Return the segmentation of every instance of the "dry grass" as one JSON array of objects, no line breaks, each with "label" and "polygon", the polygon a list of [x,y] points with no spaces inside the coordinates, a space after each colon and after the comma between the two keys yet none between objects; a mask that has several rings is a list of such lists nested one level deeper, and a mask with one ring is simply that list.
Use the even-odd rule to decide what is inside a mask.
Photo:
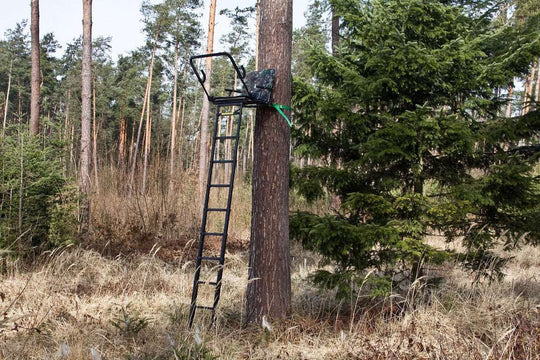
[{"label": "dry grass", "polygon": [[[196,320],[200,325],[202,344],[195,342],[196,333],[186,328],[194,267],[192,254],[198,234],[196,202],[194,175],[184,174],[173,194],[163,193],[164,183],[154,180],[145,195],[126,196],[117,176],[103,177],[100,193],[92,199],[94,228],[83,246],[66,247],[41,255],[34,264],[8,260],[0,273],[0,358],[7,359],[239,359],[540,359],[540,248],[528,248],[516,252],[503,282],[494,284],[480,283],[472,284],[470,276],[451,263],[433,271],[445,275],[445,281],[439,288],[429,288],[419,282],[408,293],[380,300],[372,300],[365,296],[338,302],[331,291],[321,291],[311,285],[307,276],[316,269],[319,258],[293,245],[293,312],[289,319],[272,323],[272,331],[268,331],[256,324],[243,328],[243,301],[247,280],[247,256],[244,249],[248,239],[250,190],[241,184],[235,188],[230,237],[234,250],[227,255],[224,283],[215,326],[210,329],[198,312]],[[305,209],[305,205],[293,197],[293,207]]]},{"label": "dry grass", "polygon": [[[446,282],[437,290],[416,291],[418,299],[407,298],[417,306],[401,313],[388,311],[391,298],[378,304],[364,299],[352,299],[351,304],[335,302],[332,292],[322,292],[312,287],[305,276],[315,268],[316,258],[294,247],[294,310],[291,318],[274,324],[271,333],[255,325],[242,329],[242,299],[246,283],[247,261],[244,253],[228,254],[222,297],[216,327],[201,326],[204,343],[199,347],[186,325],[193,270],[192,262],[165,262],[150,254],[112,259],[103,256],[94,251],[73,247],[60,249],[41,257],[38,264],[25,271],[20,262],[8,262],[0,290],[3,295],[0,309],[4,314],[0,322],[0,357],[6,359],[50,359],[63,357],[73,359],[92,359],[161,359],[218,357],[228,359],[248,358],[261,359],[534,359],[540,358],[540,294],[538,290],[539,250],[531,248],[519,253],[509,269],[507,279],[500,284],[471,286],[464,273],[448,265]],[[148,324],[130,329],[125,326],[128,320],[133,324],[143,320]]]}]

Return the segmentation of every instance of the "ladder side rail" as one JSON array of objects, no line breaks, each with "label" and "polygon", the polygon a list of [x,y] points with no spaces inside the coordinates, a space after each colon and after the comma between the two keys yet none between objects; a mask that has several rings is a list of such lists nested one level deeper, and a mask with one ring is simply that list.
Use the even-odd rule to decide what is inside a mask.
[{"label": "ladder side rail", "polygon": [[223,269],[225,257],[226,244],[228,233],[233,192],[235,175],[237,163],[237,155],[239,143],[239,138],[242,119],[243,104],[242,102],[233,105],[238,107],[238,112],[235,116],[237,117],[237,121],[235,133],[235,141],[234,148],[232,152],[233,156],[231,166],[231,170],[229,180],[230,187],[228,193],[224,226],[224,234],[222,238],[220,257],[221,259],[216,281],[216,288],[213,306],[214,308],[212,316],[212,322],[214,321],[215,313],[215,309],[220,298],[221,287],[222,283]]},{"label": "ladder side rail", "polygon": [[220,117],[220,112],[221,106],[218,106],[216,110],[216,114],[213,132],[213,137],[210,160],[210,163],[208,167],[208,173],[204,203],[201,222],[201,228],[199,236],[199,240],[196,263],[196,267],[193,284],[192,297],[190,307],[189,328],[191,328],[194,318],[196,310],[196,304],[198,292],[198,288],[202,261],[202,255],[204,247],[207,220],[208,208],[211,186],[210,186],[213,174],[213,161],[215,157],[217,129],[218,129],[217,123]]}]

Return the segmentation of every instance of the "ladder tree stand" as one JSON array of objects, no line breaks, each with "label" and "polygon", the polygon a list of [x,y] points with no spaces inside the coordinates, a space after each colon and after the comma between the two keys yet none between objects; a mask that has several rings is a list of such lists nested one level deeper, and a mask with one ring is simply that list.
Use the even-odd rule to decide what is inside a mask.
[{"label": "ladder tree stand", "polygon": [[[274,82],[275,70],[271,69],[246,73],[243,66],[238,66],[232,56],[225,52],[220,52],[189,57],[190,65],[210,102],[214,104],[216,108],[207,179],[199,238],[189,317],[189,328],[192,327],[197,309],[211,311],[211,324],[215,322],[216,308],[220,298],[226,247],[230,216],[238,149],[243,111],[244,107],[273,106],[282,114],[280,106],[271,104],[271,96]],[[206,88],[205,83],[207,76],[203,70],[197,68],[197,61],[209,57],[225,59],[229,64],[233,75],[232,86],[218,91],[218,95]],[[204,303],[198,302],[199,289],[204,286],[211,301]],[[233,131],[222,133],[220,125],[225,121],[226,125],[231,120]],[[229,145],[230,151],[221,153],[218,145],[222,142]],[[215,242],[219,242],[218,249],[208,248],[208,243]],[[206,276],[201,280],[203,268]],[[221,176],[218,171],[223,168]],[[226,196],[220,197],[224,191]],[[221,146],[222,150],[227,146]]]}]

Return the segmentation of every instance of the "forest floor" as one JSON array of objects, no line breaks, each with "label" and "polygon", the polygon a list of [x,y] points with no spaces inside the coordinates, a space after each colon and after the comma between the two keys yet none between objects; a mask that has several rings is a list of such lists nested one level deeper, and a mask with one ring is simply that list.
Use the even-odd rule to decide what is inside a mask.
[{"label": "forest floor", "polygon": [[[102,190],[92,201],[93,229],[83,244],[66,246],[41,254],[33,262],[7,259],[0,263],[0,359],[334,359],[540,359],[540,248],[527,247],[508,255],[513,256],[505,270],[506,276],[500,283],[477,282],[457,264],[447,263],[426,271],[426,277],[443,275],[444,281],[435,287],[428,287],[424,281],[386,298],[373,299],[363,290],[358,297],[337,301],[334,292],[314,287],[308,276],[318,268],[320,258],[292,243],[292,274],[293,306],[290,318],[271,323],[271,331],[256,324],[243,326],[244,295],[247,283],[248,256],[246,250],[249,235],[250,191],[248,186],[237,186],[235,192],[229,237],[231,246],[226,256],[222,293],[218,307],[215,326],[209,328],[208,321],[198,311],[193,330],[187,326],[194,270],[194,251],[198,234],[196,200],[194,176],[188,176],[179,182],[180,189],[173,198],[160,190],[165,186],[156,181],[147,196],[122,196],[122,182],[104,182]],[[310,206],[291,196],[291,209],[305,209]],[[433,238],[434,245],[447,246],[442,240]],[[324,212],[326,204],[309,210]]]},{"label": "forest floor", "polygon": [[[323,291],[313,287],[307,275],[317,267],[317,257],[293,245],[293,312],[289,319],[272,323],[270,331],[255,324],[242,327],[243,298],[247,280],[247,254],[242,251],[227,254],[223,290],[218,309],[216,325],[210,328],[202,323],[189,331],[187,321],[194,267],[191,261],[165,261],[156,256],[156,248],[149,254],[112,258],[75,246],[69,246],[43,255],[29,269],[20,261],[8,261],[1,282],[0,359],[213,359],[540,359],[540,248],[525,248],[516,254],[506,271],[507,275],[502,282],[493,284],[481,283],[472,284],[469,276],[450,263],[444,266],[445,280],[438,288],[410,291],[402,297],[397,295],[377,302],[363,297],[337,302],[332,291]],[[413,306],[396,306],[405,302]]]}]

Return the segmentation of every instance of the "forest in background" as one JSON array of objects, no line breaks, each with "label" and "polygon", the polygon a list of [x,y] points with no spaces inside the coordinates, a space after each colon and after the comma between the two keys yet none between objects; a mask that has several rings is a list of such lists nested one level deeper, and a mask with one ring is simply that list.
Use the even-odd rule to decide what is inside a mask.
[{"label": "forest in background", "polygon": [[[292,57],[293,93],[291,236],[312,253],[295,248],[293,269],[294,311],[309,320],[278,324],[278,332],[252,331],[241,356],[271,357],[322,358],[347,343],[345,357],[389,358],[388,348],[405,358],[414,356],[456,358],[535,358],[538,347],[538,279],[518,277],[516,267],[528,274],[539,268],[534,256],[540,237],[540,198],[538,165],[540,68],[539,9],[535,1],[320,1],[314,0],[306,14],[307,25],[294,32]],[[2,258],[58,256],[58,260],[44,265],[50,276],[67,273],[73,256],[57,248],[77,243],[108,257],[150,254],[167,262],[141,259],[122,264],[136,270],[158,268],[153,289],[183,288],[192,271],[188,263],[199,228],[198,182],[203,91],[186,63],[190,55],[203,53],[203,26],[190,13],[202,5],[197,1],[169,0],[157,5],[142,4],[147,45],[113,61],[108,38],[93,39],[90,220],[88,229],[81,225],[78,171],[80,159],[82,37],[61,50],[52,33],[41,36],[41,105],[38,134],[30,136],[31,76],[29,23],[22,21],[0,39],[1,176],[0,243]],[[101,353],[113,351],[206,358],[231,352],[216,340],[243,322],[241,304],[226,304],[220,318],[225,327],[206,333],[204,346],[190,344],[191,334],[176,324],[185,321],[185,307],[164,302],[164,318],[131,309],[151,302],[142,284],[98,276],[90,264],[97,261],[115,275],[115,264],[76,249],[88,268],[71,280],[72,291],[95,302],[92,293],[111,290],[119,294],[106,318],[131,345],[100,345]],[[237,185],[229,234],[231,249],[245,250],[249,241],[252,163],[255,113],[247,112],[241,132]],[[227,10],[232,26],[220,42],[248,71],[255,69],[256,57],[252,25],[257,12],[255,7]],[[426,321],[427,313],[440,320],[455,337],[420,339],[426,334],[415,328],[415,320]],[[215,61],[213,69],[214,88],[225,88],[232,80],[225,63]],[[150,328],[163,335],[158,350],[134,340]],[[391,330],[383,325],[388,322],[402,333],[401,341],[379,343]],[[318,342],[326,348],[311,356],[289,345],[310,346]],[[233,267],[232,284],[247,265],[241,252]],[[466,326],[454,320],[456,308],[468,316],[479,320]],[[23,274],[17,262],[3,260],[3,272]],[[512,314],[505,323],[489,311],[494,305]],[[464,313],[481,300],[488,314]],[[522,292],[504,286],[504,274],[517,281]],[[181,340],[164,341],[170,327],[178,330]],[[167,264],[182,264],[181,284]],[[496,286],[511,302],[496,302],[493,290]],[[487,287],[469,289],[462,281],[472,272],[470,281]],[[14,326],[8,316],[0,324],[10,334]],[[65,343],[59,332],[53,334],[55,349]],[[136,330],[126,328],[126,320],[141,320]],[[447,355],[437,344],[463,350]],[[80,325],[79,313],[65,322]],[[243,286],[231,286],[238,299]],[[90,344],[79,342],[81,356]],[[522,247],[534,257],[522,259]],[[68,311],[67,299],[56,311]],[[13,348],[24,345],[14,336]],[[49,338],[40,351],[48,352]],[[418,336],[406,338],[404,330]],[[181,294],[178,303],[189,302]],[[320,323],[331,326],[329,334]]]}]

